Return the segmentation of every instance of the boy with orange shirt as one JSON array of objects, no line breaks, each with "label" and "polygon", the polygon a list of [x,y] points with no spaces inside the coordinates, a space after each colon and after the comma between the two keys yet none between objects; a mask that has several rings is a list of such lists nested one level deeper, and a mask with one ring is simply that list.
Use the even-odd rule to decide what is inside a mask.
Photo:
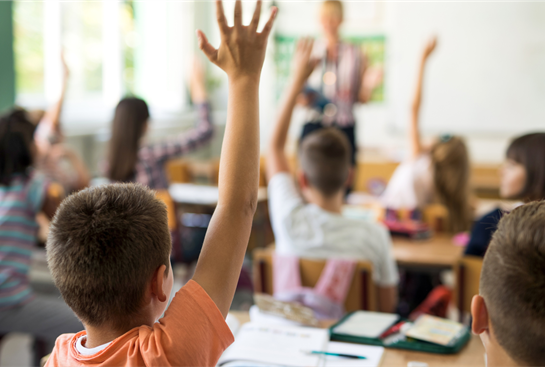
[{"label": "boy with orange shirt", "polygon": [[[171,247],[165,206],[144,187],[132,184],[118,184],[87,189],[71,196],[61,205],[53,222],[47,248],[49,265],[56,284],[68,304],[85,325],[85,332],[60,336],[46,366],[90,365],[99,366],[214,366],[221,354],[234,340],[224,320],[232,301],[248,241],[257,200],[259,157],[259,121],[258,88],[268,38],[276,13],[276,8],[261,33],[256,33],[262,7],[259,0],[250,26],[242,26],[242,4],[236,1],[234,27],[228,27],[221,1],[217,1],[218,22],[221,34],[221,44],[218,50],[212,47],[202,32],[198,32],[199,46],[210,60],[226,72],[229,78],[229,101],[227,122],[220,167],[219,202],[209,227],[193,279],[177,293],[166,311],[173,280],[169,259]],[[156,321],[164,313],[164,317]]]},{"label": "boy with orange shirt", "polygon": [[545,331],[545,201],[526,204],[517,208],[502,218],[485,255],[480,280],[480,295],[474,296],[471,309],[473,318],[472,329],[474,333],[479,334],[486,350],[488,366],[545,366],[545,349],[544,345]]}]

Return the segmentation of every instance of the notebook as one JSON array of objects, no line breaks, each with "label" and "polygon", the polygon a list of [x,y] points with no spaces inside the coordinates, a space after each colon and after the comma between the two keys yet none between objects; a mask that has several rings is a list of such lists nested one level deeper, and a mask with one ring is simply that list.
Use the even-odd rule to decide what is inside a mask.
[{"label": "notebook", "polygon": [[395,314],[361,311],[357,311],[353,313],[340,324],[333,329],[333,333],[338,334],[370,338],[377,338],[395,323],[399,320],[399,316]]},{"label": "notebook", "polygon": [[[218,366],[226,367],[269,366],[317,367],[322,366],[349,367],[353,366],[376,367],[380,362],[385,348],[334,342],[329,342],[329,333],[327,329],[304,327],[264,324],[251,322],[243,325],[235,336],[235,342],[223,353],[218,362]],[[352,359],[308,353],[310,351],[323,351],[366,356],[367,360],[357,359]]]},{"label": "notebook", "polygon": [[235,342],[223,353],[218,362],[219,366],[235,361],[264,363],[268,365],[301,366],[318,366],[321,356],[309,354],[304,352],[310,350],[324,350],[329,340],[329,334],[327,329],[262,324],[250,322],[242,326],[235,337]]},{"label": "notebook", "polygon": [[444,346],[453,346],[455,343],[465,331],[464,325],[453,321],[428,315],[422,315],[417,319],[412,327],[405,333],[407,337],[411,337],[420,340]]}]

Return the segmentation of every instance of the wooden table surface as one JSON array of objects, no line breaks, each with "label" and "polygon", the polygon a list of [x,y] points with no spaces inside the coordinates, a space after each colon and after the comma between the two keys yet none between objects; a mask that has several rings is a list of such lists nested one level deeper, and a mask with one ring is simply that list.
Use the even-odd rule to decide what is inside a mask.
[{"label": "wooden table surface", "polygon": [[[380,366],[406,367],[409,362],[422,362],[427,363],[429,367],[445,367],[449,366],[480,367],[485,367],[484,356],[485,352],[482,344],[478,336],[472,335],[470,342],[458,353],[454,355],[442,355],[393,349],[386,348]],[[231,313],[243,324],[250,321],[248,312],[236,311]],[[321,326],[325,328],[330,326],[335,322],[323,322]]]},{"label": "wooden table surface", "polygon": [[412,240],[401,237],[393,237],[393,254],[398,265],[439,267],[448,268],[453,268],[457,263],[463,254],[464,248],[453,244],[451,235],[435,235],[431,238],[426,240]]}]

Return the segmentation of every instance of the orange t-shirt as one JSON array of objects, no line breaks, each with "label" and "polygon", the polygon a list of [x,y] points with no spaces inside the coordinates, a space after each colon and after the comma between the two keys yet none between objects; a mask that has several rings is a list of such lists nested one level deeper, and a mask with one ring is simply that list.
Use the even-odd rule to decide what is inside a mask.
[{"label": "orange t-shirt", "polygon": [[104,349],[91,356],[80,355],[75,346],[79,337],[86,334],[85,330],[75,334],[68,334],[62,335],[57,339],[55,347],[46,364],[46,366],[215,366],[222,353],[235,340],[218,308],[202,287],[195,281],[191,281],[178,291],[164,315],[153,327],[143,326],[131,330],[116,339]]}]

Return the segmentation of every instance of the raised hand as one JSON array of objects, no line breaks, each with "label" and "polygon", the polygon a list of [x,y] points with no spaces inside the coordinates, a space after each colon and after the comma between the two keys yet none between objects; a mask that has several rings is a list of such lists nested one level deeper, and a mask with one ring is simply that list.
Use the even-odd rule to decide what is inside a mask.
[{"label": "raised hand", "polygon": [[217,21],[219,26],[221,37],[221,43],[218,49],[215,49],[209,42],[207,38],[202,31],[198,30],[197,32],[199,47],[205,54],[210,61],[225,71],[230,79],[248,76],[259,78],[262,70],[268,38],[272,28],[277,12],[277,8],[273,7],[271,14],[261,33],[257,32],[261,11],[262,4],[261,0],[257,1],[256,8],[251,23],[247,26],[242,25],[242,5],[240,0],[236,0],[234,14],[234,26],[229,28],[224,12],[221,0],[216,0]]},{"label": "raised hand", "polygon": [[68,79],[70,72],[64,56],[64,51],[62,51],[61,54],[61,60],[63,73],[63,77],[65,81]]},{"label": "raised hand", "polygon": [[437,38],[436,36],[432,36],[427,42],[423,52],[423,57],[425,58],[429,57],[434,50],[435,50],[437,43]]},{"label": "raised hand", "polygon": [[319,59],[312,59],[311,57],[314,41],[314,39],[310,38],[303,38],[298,41],[292,63],[292,71],[294,80],[299,83],[304,83],[309,77],[317,66]]}]

